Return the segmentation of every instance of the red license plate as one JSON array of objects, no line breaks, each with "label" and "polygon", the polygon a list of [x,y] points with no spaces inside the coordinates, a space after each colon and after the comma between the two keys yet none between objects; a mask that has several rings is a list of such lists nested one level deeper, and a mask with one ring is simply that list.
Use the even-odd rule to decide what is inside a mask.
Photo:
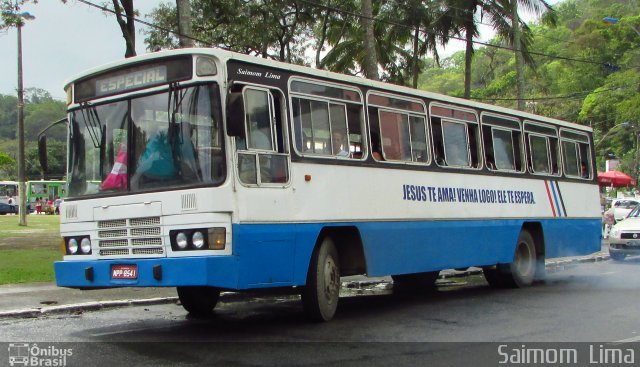
[{"label": "red license plate", "polygon": [[111,270],[111,275],[112,279],[137,279],[138,273],[137,269],[137,265],[133,264],[129,264],[125,265],[112,265]]}]

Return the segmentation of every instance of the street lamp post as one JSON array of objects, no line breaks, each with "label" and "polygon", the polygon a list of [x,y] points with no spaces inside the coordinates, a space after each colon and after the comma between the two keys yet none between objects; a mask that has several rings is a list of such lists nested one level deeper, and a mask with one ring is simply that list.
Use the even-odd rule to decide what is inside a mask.
[{"label": "street lamp post", "polygon": [[618,18],[612,17],[606,17],[602,19],[603,22],[609,24],[614,24],[621,23],[628,26],[635,31],[635,32],[639,37],[640,35],[640,30],[630,24],[623,22]]},{"label": "street lamp post", "polygon": [[620,126],[622,126],[626,128],[630,126],[630,122],[626,121],[619,123],[610,128],[608,132],[597,141],[594,146],[594,149],[598,147],[612,131],[616,128]]},{"label": "street lamp post", "polygon": [[26,194],[25,163],[24,123],[24,96],[23,79],[22,56],[22,27],[24,24],[24,20],[32,20],[36,18],[28,12],[21,12],[19,13],[11,12],[6,13],[15,18],[15,23],[17,30],[17,48],[18,98],[18,126],[17,130],[18,148],[18,166],[19,212],[19,226],[27,226],[26,218],[27,208]]}]

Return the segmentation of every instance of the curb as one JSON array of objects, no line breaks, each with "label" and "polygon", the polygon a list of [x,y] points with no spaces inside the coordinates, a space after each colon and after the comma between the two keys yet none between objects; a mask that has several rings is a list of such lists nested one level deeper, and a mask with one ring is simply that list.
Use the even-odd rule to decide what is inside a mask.
[{"label": "curb", "polygon": [[[25,309],[21,309],[5,311],[0,311],[0,319],[5,318],[35,318],[48,315],[66,313],[81,313],[87,311],[97,311],[103,309],[121,307],[133,306],[156,305],[174,303],[179,302],[178,297],[157,297],[159,298],[95,301],[64,305]],[[577,265],[581,263],[596,262],[605,261],[610,259],[609,255],[601,252],[595,255],[547,261],[545,265],[547,273],[555,273]],[[473,267],[463,271],[449,270],[441,273],[438,279],[443,279],[463,277],[482,274],[482,269]],[[342,287],[353,289],[360,289],[381,284],[389,283],[389,280],[383,279],[374,280],[352,281],[342,283]],[[223,292],[221,296],[229,301],[238,300],[234,292]]]},{"label": "curb", "polygon": [[72,304],[39,308],[23,309],[4,311],[0,311],[0,318],[7,318],[11,317],[20,318],[35,318],[45,315],[76,312],[81,313],[87,311],[95,311],[107,308],[123,307],[128,306],[156,305],[161,304],[173,303],[177,302],[178,297],[164,297],[162,298],[136,299],[134,300],[120,300],[98,301],[87,302]]}]

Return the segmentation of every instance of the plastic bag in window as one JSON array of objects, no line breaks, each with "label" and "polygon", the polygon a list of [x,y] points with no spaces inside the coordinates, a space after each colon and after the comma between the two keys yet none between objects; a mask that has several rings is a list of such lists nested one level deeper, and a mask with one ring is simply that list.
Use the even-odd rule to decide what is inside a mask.
[{"label": "plastic bag in window", "polygon": [[107,176],[107,177],[104,181],[100,186],[102,190],[122,190],[127,188],[127,152],[125,144],[121,144],[111,171]]}]

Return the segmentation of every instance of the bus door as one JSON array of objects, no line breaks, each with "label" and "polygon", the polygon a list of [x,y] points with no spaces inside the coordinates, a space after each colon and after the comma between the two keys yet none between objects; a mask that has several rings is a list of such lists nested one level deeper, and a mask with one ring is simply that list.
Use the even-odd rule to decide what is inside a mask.
[{"label": "bus door", "polygon": [[48,193],[48,198],[52,200],[55,200],[56,197],[60,195],[58,193],[59,189],[59,186],[55,185],[49,184],[47,189]]},{"label": "bus door", "polygon": [[238,176],[242,184],[250,187],[273,186],[284,187],[290,180],[288,146],[286,138],[286,125],[284,121],[284,97],[280,91],[263,87],[236,84],[232,93],[237,98],[235,103],[230,104],[228,111],[230,118],[237,126],[229,130],[236,130],[237,168]]}]

